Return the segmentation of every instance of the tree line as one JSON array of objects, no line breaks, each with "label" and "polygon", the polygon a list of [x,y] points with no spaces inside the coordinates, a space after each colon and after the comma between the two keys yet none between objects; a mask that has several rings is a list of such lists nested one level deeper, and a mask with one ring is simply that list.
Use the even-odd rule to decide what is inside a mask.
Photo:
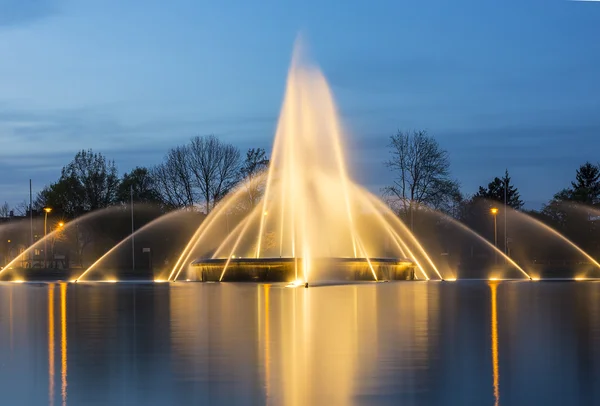
[{"label": "tree line", "polygon": [[[38,194],[34,203],[34,209],[40,210],[44,207],[51,207],[66,219],[74,218],[92,211],[113,206],[126,205],[132,200],[137,203],[146,203],[160,206],[164,212],[185,207],[198,208],[206,214],[210,212],[222,198],[241,182],[256,176],[267,168],[269,160],[265,150],[261,148],[250,148],[243,157],[240,150],[232,144],[225,143],[213,135],[193,137],[188,144],[178,146],[169,150],[161,163],[153,167],[137,167],[119,177],[118,170],[115,162],[106,158],[103,154],[88,150],[79,151],[70,163],[63,167],[59,179],[43,188]],[[249,199],[254,203],[256,191],[249,191]]]},{"label": "tree line", "polygon": [[[459,182],[451,176],[449,154],[439,144],[435,138],[423,131],[404,132],[400,131],[390,137],[389,150],[389,159],[384,163],[393,173],[393,183],[382,190],[393,210],[415,231],[420,227],[430,230],[435,226],[420,224],[426,222],[421,214],[428,209],[436,209],[458,220],[488,239],[494,232],[490,214],[491,207],[502,208],[505,202],[508,207],[531,216],[561,233],[593,256],[600,256],[600,225],[598,220],[600,211],[600,164],[585,162],[575,170],[573,181],[565,188],[559,191],[540,210],[526,210],[518,188],[513,183],[508,170],[502,175],[495,177],[486,185],[480,186],[475,194],[468,196],[461,194]],[[540,257],[565,256],[562,252],[558,253],[554,246],[543,252],[536,254]],[[516,235],[504,236],[501,227],[499,241]],[[421,216],[420,222],[414,219]]]},{"label": "tree line", "polygon": [[[151,167],[137,167],[120,176],[116,164],[101,153],[83,149],[62,169],[59,179],[43,188],[36,197],[33,209],[40,211],[44,206],[52,207],[56,215],[68,220],[102,208],[128,205],[131,199],[137,203],[146,203],[159,207],[162,213],[175,209],[188,208],[208,214],[226,194],[242,182],[246,185],[248,202],[252,207],[259,201],[263,184],[257,180],[270,163],[265,149],[252,148],[242,153],[236,146],[224,142],[213,135],[193,137],[188,143],[171,148],[158,165]],[[452,177],[449,153],[426,131],[398,132],[390,137],[388,158],[384,163],[392,175],[392,183],[382,190],[384,197],[397,214],[414,230],[419,224],[418,214],[425,208],[439,210],[460,221],[479,232],[489,235],[489,209],[495,203],[503,205],[505,200],[509,207],[523,211],[566,234],[589,237],[595,230],[595,223],[578,218],[569,207],[576,205],[600,208],[600,165],[586,162],[577,169],[572,184],[559,192],[539,211],[526,211],[518,189],[513,183],[507,169],[503,175],[495,177],[486,185],[482,185],[474,195],[466,196],[462,193],[458,180]],[[0,206],[0,217],[7,217],[12,210],[17,214],[25,214],[28,205],[24,203],[12,209],[6,203]]]}]

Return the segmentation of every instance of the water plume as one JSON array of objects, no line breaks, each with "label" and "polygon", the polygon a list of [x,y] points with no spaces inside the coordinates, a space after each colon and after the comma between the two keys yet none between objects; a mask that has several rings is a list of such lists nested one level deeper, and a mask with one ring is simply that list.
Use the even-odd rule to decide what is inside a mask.
[{"label": "water plume", "polygon": [[[443,280],[441,272],[421,245],[408,229],[395,215],[387,216],[380,214],[383,203],[355,183],[348,170],[344,149],[344,133],[330,89],[324,76],[316,66],[308,62],[302,45],[297,43],[288,74],[285,94],[276,131],[268,170],[261,179],[262,200],[252,208],[242,203],[248,199],[243,185],[228,196],[212,211],[187,244],[169,275],[169,280],[176,280],[189,264],[190,258],[197,259],[193,264],[202,263],[221,264],[218,280],[224,280],[230,267],[242,260],[248,263],[265,259],[293,259],[296,280],[302,280],[303,284],[326,277],[321,260],[359,261],[375,281],[379,279],[380,271],[377,264],[383,259],[393,259],[413,263],[427,280],[432,275]],[[225,223],[227,227],[226,235],[219,235]]]}]

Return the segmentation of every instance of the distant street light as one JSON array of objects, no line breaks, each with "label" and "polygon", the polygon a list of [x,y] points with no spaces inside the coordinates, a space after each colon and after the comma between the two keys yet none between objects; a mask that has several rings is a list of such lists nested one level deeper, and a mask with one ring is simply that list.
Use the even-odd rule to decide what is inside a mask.
[{"label": "distant street light", "polygon": [[45,213],[44,222],[44,269],[48,268],[47,267],[47,241],[46,237],[47,233],[47,218],[48,214],[52,211],[52,208],[48,207],[44,207],[43,209]]},{"label": "distant street light", "polygon": [[[491,208],[491,212],[493,216],[494,220],[494,244],[497,250],[497,217],[498,209],[494,207],[495,208]],[[497,264],[497,253],[495,250],[494,254],[495,260],[495,264]]]}]

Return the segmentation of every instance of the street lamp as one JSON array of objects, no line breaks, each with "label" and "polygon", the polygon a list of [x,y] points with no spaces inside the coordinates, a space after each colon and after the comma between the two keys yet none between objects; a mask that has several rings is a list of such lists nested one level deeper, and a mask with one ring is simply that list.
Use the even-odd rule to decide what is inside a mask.
[{"label": "street lamp", "polygon": [[45,213],[44,220],[44,269],[48,268],[47,267],[47,241],[46,237],[47,233],[47,218],[48,214],[52,211],[52,208],[48,207],[44,207],[43,209]]},{"label": "street lamp", "polygon": [[[493,216],[494,220],[494,244],[497,250],[497,217],[498,209],[494,207],[490,210]],[[497,254],[498,253],[494,252],[495,262],[496,265],[497,263]]]}]

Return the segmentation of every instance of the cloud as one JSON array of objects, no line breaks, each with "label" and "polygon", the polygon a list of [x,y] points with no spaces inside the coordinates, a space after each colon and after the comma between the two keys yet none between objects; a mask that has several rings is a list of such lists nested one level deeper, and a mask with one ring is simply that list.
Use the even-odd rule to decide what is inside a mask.
[{"label": "cloud", "polygon": [[0,0],[0,27],[15,26],[25,24],[45,18],[58,13],[59,9],[60,9],[58,0]]}]

